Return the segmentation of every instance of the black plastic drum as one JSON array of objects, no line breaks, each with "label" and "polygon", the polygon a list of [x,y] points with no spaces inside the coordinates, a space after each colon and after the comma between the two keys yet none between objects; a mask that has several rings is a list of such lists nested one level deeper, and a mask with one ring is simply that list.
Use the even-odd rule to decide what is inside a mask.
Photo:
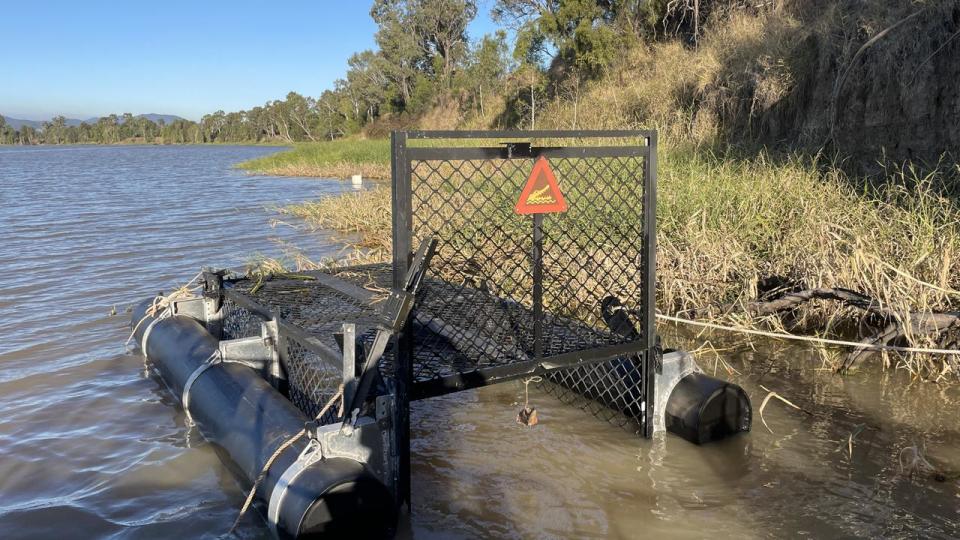
[{"label": "black plastic drum", "polygon": [[665,411],[665,426],[668,431],[698,445],[720,440],[740,432],[746,432],[750,430],[752,418],[752,408],[748,397],[741,387],[732,383],[711,377],[702,373],[692,373],[679,381],[670,394]]}]

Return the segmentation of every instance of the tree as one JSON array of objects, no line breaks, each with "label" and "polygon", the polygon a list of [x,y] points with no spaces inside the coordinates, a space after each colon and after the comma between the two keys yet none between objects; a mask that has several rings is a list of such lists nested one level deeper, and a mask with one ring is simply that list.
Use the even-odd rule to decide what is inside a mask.
[{"label": "tree", "polygon": [[617,36],[611,25],[617,18],[619,2],[612,0],[498,0],[493,10],[494,19],[516,29],[518,37],[518,46],[539,41],[549,43],[556,52],[556,59],[576,68],[580,72],[595,76],[610,63],[616,52]]},{"label": "tree", "polygon": [[306,137],[312,141],[317,141],[313,134],[317,120],[316,109],[316,101],[312,98],[307,98],[295,92],[290,91],[286,97],[287,107],[291,121]]},{"label": "tree", "polygon": [[0,114],[0,144],[14,144],[16,141],[17,134],[11,125],[7,123],[6,119]]},{"label": "tree", "polygon": [[55,144],[61,144],[65,142],[66,130],[66,119],[62,116],[56,116],[49,122],[43,122],[43,136],[44,142]]},{"label": "tree", "polygon": [[379,115],[379,107],[385,100],[388,83],[382,59],[372,51],[367,50],[351,56],[348,61],[349,68],[346,82],[354,102],[355,115],[359,120],[362,115],[362,123],[368,123]]},{"label": "tree", "polygon": [[486,118],[486,113],[484,99],[484,91],[489,95],[492,89],[499,86],[510,67],[507,55],[506,33],[502,30],[493,35],[486,35],[471,54],[471,60],[464,83],[465,89],[476,89],[474,100],[475,104],[481,117]]},{"label": "tree", "polygon": [[419,38],[423,51],[436,73],[442,81],[449,81],[454,70],[466,56],[468,49],[467,26],[477,14],[477,6],[473,0],[410,0],[408,9],[411,22]]},{"label": "tree", "polygon": [[417,65],[422,59],[421,48],[406,9],[405,1],[400,0],[375,0],[370,13],[378,28],[375,38],[383,64],[383,71],[395,92],[391,100],[397,110],[405,110],[411,101],[412,85],[417,73]]},{"label": "tree", "polygon": [[325,90],[317,101],[318,121],[319,125],[324,129],[324,137],[333,140],[337,137],[344,135],[345,123],[346,116],[342,113],[340,106],[340,97],[336,92],[329,90]]}]

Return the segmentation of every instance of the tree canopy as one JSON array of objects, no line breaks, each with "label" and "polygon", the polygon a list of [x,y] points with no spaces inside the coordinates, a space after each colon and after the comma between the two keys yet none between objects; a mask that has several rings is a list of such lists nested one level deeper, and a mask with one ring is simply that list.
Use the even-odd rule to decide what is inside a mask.
[{"label": "tree canopy", "polygon": [[[189,143],[275,141],[286,142],[330,140],[381,125],[388,127],[411,125],[434,109],[455,116],[453,124],[471,115],[487,125],[535,127],[538,103],[545,99],[579,87],[582,82],[599,76],[628,41],[673,26],[678,32],[686,18],[677,16],[675,3],[661,0],[495,0],[491,15],[501,29],[485,36],[470,36],[467,28],[478,12],[477,0],[374,0],[370,14],[377,26],[374,49],[357,52],[349,58],[347,73],[316,98],[294,92],[246,111],[210,113],[197,122],[182,120],[165,123],[130,114],[112,115],[77,126],[68,126],[61,115],[44,124],[39,131],[26,126],[18,130],[0,120],[0,144],[52,144],[142,142]],[[491,115],[492,104],[498,103],[499,111]]]}]

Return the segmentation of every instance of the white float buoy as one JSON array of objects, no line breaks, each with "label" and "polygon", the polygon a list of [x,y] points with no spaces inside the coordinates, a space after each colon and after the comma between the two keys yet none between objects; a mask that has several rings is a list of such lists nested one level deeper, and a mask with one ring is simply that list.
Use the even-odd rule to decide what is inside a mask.
[{"label": "white float buoy", "polygon": [[351,182],[354,187],[358,187],[362,186],[362,175],[358,174],[356,174],[351,176]]}]

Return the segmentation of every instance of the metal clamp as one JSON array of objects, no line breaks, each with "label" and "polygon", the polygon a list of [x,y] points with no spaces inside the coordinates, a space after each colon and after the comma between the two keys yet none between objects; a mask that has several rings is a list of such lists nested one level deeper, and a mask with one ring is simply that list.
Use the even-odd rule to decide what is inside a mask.
[{"label": "metal clamp", "polygon": [[[270,527],[276,532],[279,519],[280,510],[288,489],[305,470],[322,459],[333,458],[347,458],[366,465],[368,471],[386,485],[391,485],[393,481],[388,452],[385,443],[389,438],[388,433],[389,425],[379,422],[374,418],[365,416],[358,419],[356,426],[348,435],[343,433],[337,423],[317,427],[308,431],[311,437],[307,445],[294,462],[289,465],[273,488],[268,505],[267,520]],[[390,411],[378,409],[377,417],[385,417],[390,415]],[[384,395],[383,404],[389,403],[390,399]]]},{"label": "metal clamp", "polygon": [[189,409],[190,390],[197,379],[208,369],[222,362],[222,358],[219,349],[213,352],[203,363],[196,368],[186,380],[181,396],[181,401],[183,409],[185,413],[187,426],[191,427],[195,425],[191,416]]},{"label": "metal clamp", "polygon": [[143,334],[141,341],[141,351],[145,359],[148,359],[148,352],[147,345],[149,336],[154,326],[161,321],[173,315],[169,307],[160,311],[148,325]]},{"label": "metal clamp", "polygon": [[316,439],[311,439],[293,463],[283,473],[273,488],[268,505],[267,522],[274,535],[278,536],[278,525],[280,509],[284,498],[289,487],[307,468],[323,458],[323,451],[320,442]]},{"label": "metal clamp", "polygon": [[261,372],[267,378],[273,377],[277,379],[280,375],[280,366],[278,344],[278,328],[276,320],[272,320],[261,323],[261,335],[220,341],[218,346],[221,358],[225,362],[239,363]]}]

